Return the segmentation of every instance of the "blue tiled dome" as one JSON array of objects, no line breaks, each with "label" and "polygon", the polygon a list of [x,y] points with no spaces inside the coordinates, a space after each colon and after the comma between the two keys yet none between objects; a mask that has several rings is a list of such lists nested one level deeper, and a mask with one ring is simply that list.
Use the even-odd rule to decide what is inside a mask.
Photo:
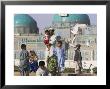
[{"label": "blue tiled dome", "polygon": [[26,14],[16,14],[14,17],[14,25],[16,26],[17,25],[21,25],[25,26],[30,25],[34,26],[36,23],[34,19],[28,15]]},{"label": "blue tiled dome", "polygon": [[[19,27],[20,26],[20,27],[29,27],[30,31],[29,31],[30,33],[38,33],[39,31],[38,30],[37,24],[36,21],[30,16],[28,14],[16,14],[14,15],[14,25],[16,29],[16,27]],[[26,32],[25,30],[24,32]],[[25,29],[26,30],[26,29]]]},{"label": "blue tiled dome", "polygon": [[[82,24],[86,24],[90,25],[90,20],[88,15],[86,14],[68,14],[67,18],[66,16],[65,19],[65,21],[68,22],[76,22],[77,20],[77,22]],[[62,17],[58,14],[55,14],[53,17],[53,22],[61,22],[63,20],[61,19],[65,17]]]}]

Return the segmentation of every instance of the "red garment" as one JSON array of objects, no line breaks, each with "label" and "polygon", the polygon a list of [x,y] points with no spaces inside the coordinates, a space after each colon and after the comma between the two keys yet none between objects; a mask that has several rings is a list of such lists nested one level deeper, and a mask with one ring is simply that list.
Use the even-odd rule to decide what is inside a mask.
[{"label": "red garment", "polygon": [[49,44],[49,40],[44,40],[45,45]]},{"label": "red garment", "polygon": [[46,35],[45,33],[44,41],[45,45],[49,44],[49,35]]}]

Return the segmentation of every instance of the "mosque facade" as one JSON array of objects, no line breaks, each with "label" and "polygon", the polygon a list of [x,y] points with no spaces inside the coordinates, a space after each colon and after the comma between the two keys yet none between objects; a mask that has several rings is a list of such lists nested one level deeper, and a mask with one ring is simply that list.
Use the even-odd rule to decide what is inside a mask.
[{"label": "mosque facade", "polygon": [[[89,17],[87,14],[55,14],[53,17],[52,25],[51,27],[55,29],[55,33],[57,36],[61,36],[61,38],[63,42],[63,46],[65,47],[66,55],[66,67],[74,67],[73,64],[74,53],[74,49],[73,48],[68,46],[68,41],[73,38],[73,34],[71,34],[70,30],[72,29],[72,25],[73,27],[76,23],[81,24],[86,24],[86,27],[84,28],[79,28],[79,34],[76,38],[75,40],[75,44],[81,44],[82,60],[87,63],[90,64],[92,63],[95,67],[96,66],[97,54],[97,29],[96,25],[91,25]],[[45,46],[43,42],[43,40],[44,34],[39,33],[39,30],[37,26],[37,23],[33,18],[26,14],[18,14],[14,16],[14,46],[15,51],[14,56],[15,60],[19,59],[19,52],[21,51],[20,46],[23,43],[27,45],[27,50],[35,50],[40,60],[44,60],[45,58],[45,51],[44,51],[46,47]],[[45,27],[48,28],[50,27]],[[16,65],[16,62],[15,63]]]}]

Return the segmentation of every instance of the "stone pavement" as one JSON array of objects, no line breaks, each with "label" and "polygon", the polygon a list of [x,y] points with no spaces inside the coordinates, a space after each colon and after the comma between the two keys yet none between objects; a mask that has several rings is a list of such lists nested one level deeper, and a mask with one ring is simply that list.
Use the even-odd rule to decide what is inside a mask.
[{"label": "stone pavement", "polygon": [[[58,76],[98,76],[96,74],[84,73],[80,74],[70,73],[62,73]],[[14,72],[15,77],[16,76],[20,76],[20,73],[18,72]],[[33,72],[28,75],[32,76],[36,76],[36,73]]]}]

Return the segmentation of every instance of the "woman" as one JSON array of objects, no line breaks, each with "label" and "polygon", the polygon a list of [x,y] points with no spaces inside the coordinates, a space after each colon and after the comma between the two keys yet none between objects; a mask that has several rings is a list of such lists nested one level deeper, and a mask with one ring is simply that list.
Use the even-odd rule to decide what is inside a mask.
[{"label": "woman", "polygon": [[47,66],[48,61],[49,60],[47,59],[53,55],[54,47],[52,47],[50,43],[45,46],[47,46],[46,49],[45,54],[46,66]]},{"label": "woman", "polygon": [[47,45],[46,54],[46,65],[48,69],[48,70],[51,74],[52,75],[56,75],[57,67],[57,59],[55,55],[54,54],[54,48],[55,47],[51,46],[51,44],[49,44]]}]

